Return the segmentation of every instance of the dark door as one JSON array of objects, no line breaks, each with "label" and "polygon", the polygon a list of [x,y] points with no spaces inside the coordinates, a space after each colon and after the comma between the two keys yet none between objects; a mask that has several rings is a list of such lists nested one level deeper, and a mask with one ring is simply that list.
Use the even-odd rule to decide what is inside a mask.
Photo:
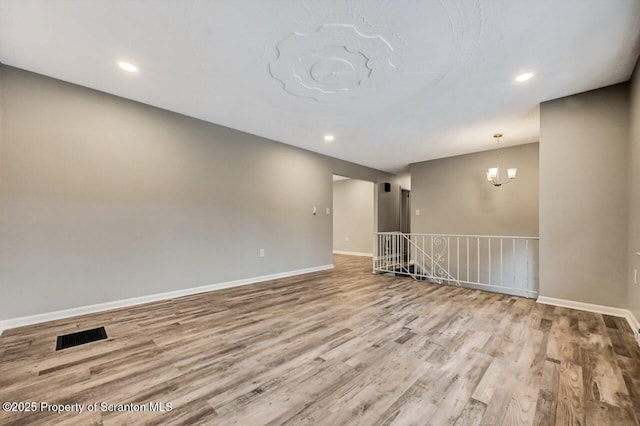
[{"label": "dark door", "polygon": [[411,210],[410,203],[410,190],[402,189],[401,192],[400,220],[400,232],[405,233],[410,233],[410,214]]}]

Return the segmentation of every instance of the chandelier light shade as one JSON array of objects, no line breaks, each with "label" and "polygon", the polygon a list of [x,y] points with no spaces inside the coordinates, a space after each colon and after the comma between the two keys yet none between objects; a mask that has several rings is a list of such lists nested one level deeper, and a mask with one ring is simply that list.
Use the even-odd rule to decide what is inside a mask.
[{"label": "chandelier light shade", "polygon": [[499,151],[500,149],[500,138],[504,135],[497,133],[493,135],[496,140],[497,145],[496,156],[496,166],[488,169],[486,173],[487,181],[491,184],[496,187],[500,187],[504,184],[512,182],[516,178],[517,174],[517,168],[507,168],[507,180],[500,181]]},{"label": "chandelier light shade", "polygon": [[498,168],[489,168],[487,172],[487,177],[488,181],[495,181],[498,177]]}]

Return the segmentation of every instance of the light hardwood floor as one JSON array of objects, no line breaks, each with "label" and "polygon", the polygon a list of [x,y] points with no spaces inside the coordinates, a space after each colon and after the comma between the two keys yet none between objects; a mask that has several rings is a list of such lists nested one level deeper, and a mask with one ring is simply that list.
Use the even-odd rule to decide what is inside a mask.
[{"label": "light hardwood floor", "polygon": [[[197,295],[7,331],[0,339],[0,401],[28,401],[71,404],[171,402],[171,412],[100,412],[76,414],[0,412],[0,424],[218,424],[259,425],[263,424],[362,425],[411,424],[448,425],[553,424],[634,425],[640,417],[640,351],[624,319],[538,304],[533,300],[371,274],[370,259],[336,255],[334,270]],[[105,325],[110,339],[55,352],[56,336]]]}]

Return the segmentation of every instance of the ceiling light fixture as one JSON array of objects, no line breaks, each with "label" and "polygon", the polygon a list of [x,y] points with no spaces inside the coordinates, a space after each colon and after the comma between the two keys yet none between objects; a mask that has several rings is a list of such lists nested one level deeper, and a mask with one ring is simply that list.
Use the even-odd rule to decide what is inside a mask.
[{"label": "ceiling light fixture", "polygon": [[515,77],[515,81],[518,82],[523,82],[527,81],[533,77],[534,75],[534,74],[530,72],[526,72],[526,73],[519,74],[519,75]]},{"label": "ceiling light fixture", "polygon": [[126,62],[118,62],[118,66],[125,71],[132,73],[136,72],[138,71],[138,67],[130,63]]},{"label": "ceiling light fixture", "polygon": [[488,169],[486,173],[487,181],[491,184],[496,187],[500,187],[504,184],[509,183],[515,179],[517,174],[517,168],[507,168],[507,174],[508,180],[500,182],[500,175],[499,162],[500,138],[504,135],[497,133],[492,136],[496,139],[498,147],[496,151],[496,166]]},{"label": "ceiling light fixture", "polygon": [[327,142],[333,142],[335,139],[336,138],[332,135],[325,135],[324,137],[324,141]]}]

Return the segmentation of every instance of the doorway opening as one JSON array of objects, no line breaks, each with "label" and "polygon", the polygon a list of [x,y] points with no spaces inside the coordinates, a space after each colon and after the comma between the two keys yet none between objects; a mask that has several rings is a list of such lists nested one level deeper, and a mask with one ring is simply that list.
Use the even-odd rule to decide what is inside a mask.
[{"label": "doorway opening", "polygon": [[375,193],[375,184],[370,182],[333,174],[333,253],[362,256],[372,256],[374,227],[375,205],[374,199]]}]

